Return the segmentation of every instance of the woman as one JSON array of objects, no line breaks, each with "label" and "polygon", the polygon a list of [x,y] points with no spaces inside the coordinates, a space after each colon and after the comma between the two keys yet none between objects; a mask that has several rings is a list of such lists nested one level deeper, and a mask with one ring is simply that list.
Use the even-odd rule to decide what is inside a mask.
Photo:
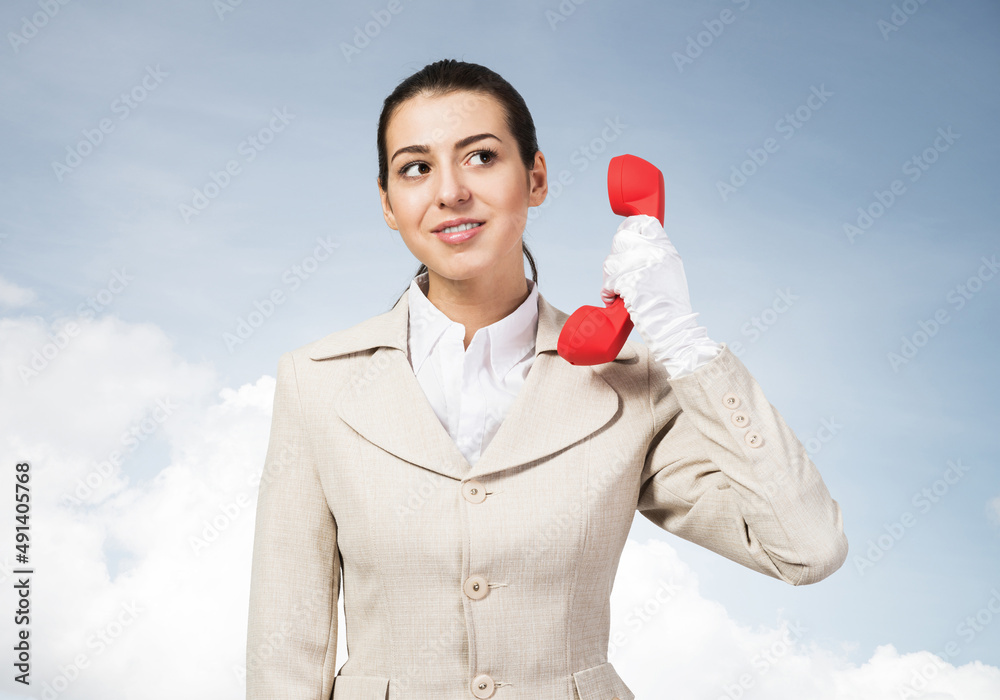
[{"label": "woman", "polygon": [[[468,698],[590,700],[631,700],[635,697],[608,661],[609,600],[618,562],[636,509],[662,528],[761,572],[795,585],[816,582],[839,568],[847,554],[840,511],[797,438],[729,347],[710,341],[691,310],[681,260],[655,218],[629,216],[619,228],[604,267],[603,299],[621,295],[646,345],[628,341],[613,362],[591,367],[570,365],[555,350],[567,314],[547,303],[538,290],[536,266],[522,239],[528,207],[541,205],[547,193],[545,159],[537,147],[533,122],[519,94],[497,74],[481,66],[449,60],[431,64],[402,82],[386,100],[378,126],[379,186],[385,220],[423,265],[391,310],[280,357],[269,445],[259,491],[251,584],[247,658],[247,700],[456,700]],[[350,657],[337,672],[337,603],[342,581]],[[525,279],[522,252],[528,256],[533,279]]]}]

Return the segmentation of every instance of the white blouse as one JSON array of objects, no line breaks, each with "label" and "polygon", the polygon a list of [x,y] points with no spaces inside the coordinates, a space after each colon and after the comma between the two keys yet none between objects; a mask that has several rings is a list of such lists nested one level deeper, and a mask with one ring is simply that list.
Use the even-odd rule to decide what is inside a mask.
[{"label": "white blouse", "polygon": [[[534,358],[538,315],[538,290],[533,280],[527,279],[530,294],[519,307],[503,319],[476,331],[467,350],[464,346],[466,330],[464,325],[450,319],[427,299],[428,272],[411,280],[409,291],[408,360],[433,410],[470,465],[474,465],[495,435],[526,378]],[[664,361],[671,379],[689,374],[716,356],[722,345],[709,341],[687,349],[677,357]]]}]

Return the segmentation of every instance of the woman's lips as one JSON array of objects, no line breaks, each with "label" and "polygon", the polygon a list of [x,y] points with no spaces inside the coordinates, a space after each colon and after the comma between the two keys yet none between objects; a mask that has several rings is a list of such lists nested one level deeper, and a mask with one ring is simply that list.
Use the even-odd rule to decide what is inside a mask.
[{"label": "woman's lips", "polygon": [[486,222],[484,222],[471,229],[452,233],[436,232],[433,234],[444,242],[450,244],[457,244],[469,240],[481,232]]}]

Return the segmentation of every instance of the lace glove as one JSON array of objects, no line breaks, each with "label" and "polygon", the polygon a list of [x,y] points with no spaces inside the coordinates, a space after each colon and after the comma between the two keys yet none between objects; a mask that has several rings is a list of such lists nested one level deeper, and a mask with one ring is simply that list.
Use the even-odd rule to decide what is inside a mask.
[{"label": "lace glove", "polygon": [[692,312],[686,276],[680,256],[656,217],[645,215],[628,216],[620,225],[614,237],[611,252],[604,262],[604,279],[601,294],[606,306],[610,306],[616,296],[621,296],[633,323],[655,359],[667,369],[671,379],[690,374],[720,353],[723,346],[709,339],[706,329],[697,323],[698,312]]}]

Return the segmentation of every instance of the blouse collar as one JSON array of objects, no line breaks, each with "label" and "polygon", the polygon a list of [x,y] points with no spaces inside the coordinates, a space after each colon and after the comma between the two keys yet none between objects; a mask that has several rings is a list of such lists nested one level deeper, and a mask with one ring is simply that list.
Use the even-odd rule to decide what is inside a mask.
[{"label": "blouse collar", "polygon": [[[489,359],[494,375],[502,380],[509,371],[529,353],[534,354],[538,315],[538,289],[533,280],[527,279],[530,294],[519,307],[505,317],[476,332],[488,335]],[[426,295],[429,273],[425,272],[411,280],[409,291],[409,342],[410,358],[414,373],[419,372],[421,365],[430,356],[438,342],[449,329],[457,327],[453,333],[464,340],[466,330],[463,324],[453,321],[429,301]]]}]

